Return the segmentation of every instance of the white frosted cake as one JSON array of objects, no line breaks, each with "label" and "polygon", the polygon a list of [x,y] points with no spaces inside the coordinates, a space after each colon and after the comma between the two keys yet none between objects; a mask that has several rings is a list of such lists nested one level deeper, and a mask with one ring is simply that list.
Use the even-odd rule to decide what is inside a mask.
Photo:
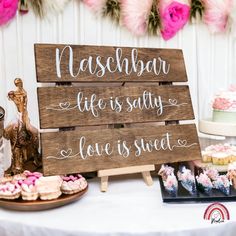
[{"label": "white frosted cake", "polygon": [[231,85],[228,91],[223,91],[215,95],[212,106],[213,110],[213,115],[212,119],[214,122],[229,123],[236,124],[236,85]]}]

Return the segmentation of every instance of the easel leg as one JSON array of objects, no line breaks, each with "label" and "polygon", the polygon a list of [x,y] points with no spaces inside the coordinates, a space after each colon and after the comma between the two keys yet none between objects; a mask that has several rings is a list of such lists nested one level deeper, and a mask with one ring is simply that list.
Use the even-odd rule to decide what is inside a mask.
[{"label": "easel leg", "polygon": [[142,172],[143,180],[144,178],[145,183],[149,186],[153,185],[153,181],[151,176],[150,171],[144,171],[146,172]]},{"label": "easel leg", "polygon": [[101,187],[100,187],[102,192],[106,192],[108,187],[108,176],[105,176],[101,177]]}]

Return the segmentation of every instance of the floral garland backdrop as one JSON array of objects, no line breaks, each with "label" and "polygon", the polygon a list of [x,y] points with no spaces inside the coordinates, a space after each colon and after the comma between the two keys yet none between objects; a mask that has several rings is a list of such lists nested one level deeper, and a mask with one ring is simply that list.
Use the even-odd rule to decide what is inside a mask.
[{"label": "floral garland backdrop", "polygon": [[[230,30],[234,32],[236,28],[236,1],[232,0],[80,0],[95,14],[110,18],[119,25],[120,25],[126,28],[133,34],[137,36],[142,36],[146,34],[161,36],[164,40],[168,40],[175,36],[177,32],[183,28],[189,21],[192,23],[201,22],[201,21],[207,25],[211,33],[224,33]],[[9,24],[19,11],[20,14],[26,14],[29,10],[33,10],[34,13],[41,18],[49,17],[52,14],[59,14],[70,0],[0,0],[0,26]]]}]

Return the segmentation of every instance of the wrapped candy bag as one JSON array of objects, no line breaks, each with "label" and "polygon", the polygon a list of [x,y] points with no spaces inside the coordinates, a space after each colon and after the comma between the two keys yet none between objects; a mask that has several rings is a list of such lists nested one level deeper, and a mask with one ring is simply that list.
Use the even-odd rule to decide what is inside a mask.
[{"label": "wrapped candy bag", "polygon": [[219,175],[215,181],[213,181],[213,184],[214,188],[218,189],[220,191],[226,195],[227,197],[230,193],[230,182],[226,175],[220,175],[220,177]]},{"label": "wrapped candy bag", "polygon": [[171,196],[176,197],[177,195],[178,186],[178,182],[176,176],[174,174],[174,168],[171,167],[167,165],[162,165],[162,166],[158,173],[162,178],[165,189]]},{"label": "wrapped candy bag", "polygon": [[164,185],[164,186],[166,190],[171,196],[176,197],[177,195],[178,186],[178,182],[176,176],[173,174],[172,174],[168,176],[166,180],[167,181],[163,181]]},{"label": "wrapped candy bag", "polygon": [[196,184],[194,175],[192,174],[190,169],[188,169],[184,166],[181,166],[180,169],[177,174],[178,178],[181,183],[182,186],[192,195],[196,195]]},{"label": "wrapped candy bag", "polygon": [[206,173],[202,173],[198,176],[196,176],[196,178],[199,190],[208,195],[210,195],[212,191],[213,186],[211,181],[209,177],[208,177]]}]

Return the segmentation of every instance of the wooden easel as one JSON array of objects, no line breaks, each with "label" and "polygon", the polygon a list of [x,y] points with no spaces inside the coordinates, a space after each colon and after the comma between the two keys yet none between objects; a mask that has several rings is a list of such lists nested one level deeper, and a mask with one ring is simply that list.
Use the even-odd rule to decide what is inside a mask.
[{"label": "wooden easel", "polygon": [[[97,176],[102,179],[101,180],[100,188],[101,192],[106,192],[108,188],[108,180],[109,176],[125,175],[128,174],[141,173],[144,181],[147,185],[148,186],[149,186],[153,185],[153,181],[151,176],[150,171],[154,171],[155,169],[155,165],[142,165],[140,166],[135,166],[119,168],[115,168],[103,170],[99,170],[97,173]],[[109,128],[114,128],[117,126],[113,125],[108,125]],[[129,124],[124,124],[125,127],[131,127],[131,125]],[[122,86],[125,86],[125,82],[124,83],[123,81]]]},{"label": "wooden easel", "polygon": [[98,177],[102,178],[101,179],[101,182],[100,189],[102,192],[106,192],[108,187],[108,177],[111,176],[122,175],[126,174],[141,173],[144,181],[147,185],[148,186],[149,186],[153,185],[153,181],[151,176],[150,171],[154,171],[155,170],[155,166],[153,165],[144,165],[140,166],[136,166],[120,168],[117,168],[105,170],[99,170],[98,173]]}]

